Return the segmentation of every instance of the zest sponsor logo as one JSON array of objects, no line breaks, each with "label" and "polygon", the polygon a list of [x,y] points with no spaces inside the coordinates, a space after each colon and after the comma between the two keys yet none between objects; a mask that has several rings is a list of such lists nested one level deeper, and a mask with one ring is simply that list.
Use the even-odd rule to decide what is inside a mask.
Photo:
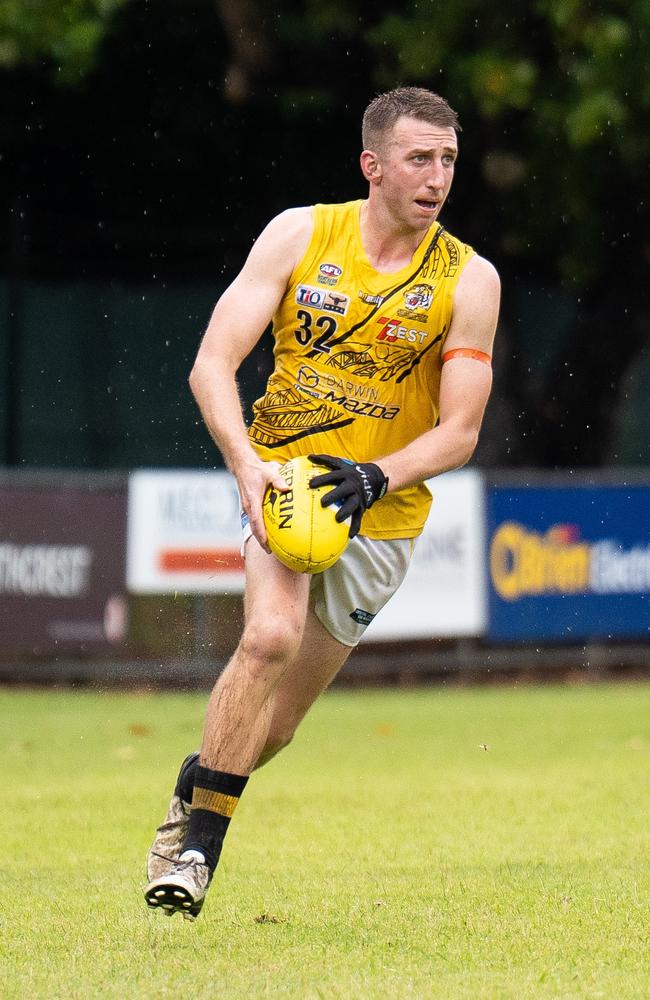
[{"label": "zest sponsor logo", "polygon": [[401,340],[410,343],[422,344],[426,339],[428,335],[428,331],[423,331],[410,328],[401,325],[398,319],[383,316],[379,318],[377,322],[381,325],[381,329],[377,336],[377,341],[382,341],[388,343],[394,343]]}]

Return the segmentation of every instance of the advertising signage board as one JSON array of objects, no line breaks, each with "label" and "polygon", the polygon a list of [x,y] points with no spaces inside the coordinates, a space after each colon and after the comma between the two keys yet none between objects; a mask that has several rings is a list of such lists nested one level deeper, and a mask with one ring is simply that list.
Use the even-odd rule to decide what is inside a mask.
[{"label": "advertising signage board", "polygon": [[0,483],[0,650],[39,653],[90,651],[111,648],[124,638],[127,625],[125,590],[126,522],[126,489],[118,486],[104,489],[41,482],[28,485],[10,481]]},{"label": "advertising signage board", "polygon": [[484,517],[483,482],[481,474],[475,470],[461,470],[436,477],[427,484],[434,498],[430,514],[422,534],[416,541],[410,566],[403,584],[368,628],[363,639],[370,641],[482,635],[487,625],[484,562]]},{"label": "advertising signage board", "polygon": [[242,537],[239,495],[234,477],[224,471],[168,471],[140,470],[129,476],[129,506],[127,580],[130,593],[242,593],[244,584],[244,563],[241,554]]},{"label": "advertising signage board", "polygon": [[650,638],[650,487],[639,485],[495,487],[488,491],[489,638],[496,641],[578,641],[621,638]]},{"label": "advertising signage board", "polygon": [[[235,479],[227,472],[165,471],[141,470],[130,475],[127,580],[130,593],[242,593],[244,583],[239,500]],[[406,581],[365,633],[369,640],[481,634],[486,626],[486,605],[484,571],[484,521],[482,477],[473,469],[447,474],[429,483],[435,498],[424,534],[417,541]]]}]

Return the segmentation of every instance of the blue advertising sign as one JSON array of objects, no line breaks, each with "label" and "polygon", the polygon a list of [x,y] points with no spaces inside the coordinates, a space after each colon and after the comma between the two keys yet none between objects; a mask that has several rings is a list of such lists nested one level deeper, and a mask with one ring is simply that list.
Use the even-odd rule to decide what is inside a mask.
[{"label": "blue advertising sign", "polygon": [[602,486],[494,488],[488,491],[489,638],[496,641],[537,640],[571,641],[610,638],[650,638],[650,486]]}]

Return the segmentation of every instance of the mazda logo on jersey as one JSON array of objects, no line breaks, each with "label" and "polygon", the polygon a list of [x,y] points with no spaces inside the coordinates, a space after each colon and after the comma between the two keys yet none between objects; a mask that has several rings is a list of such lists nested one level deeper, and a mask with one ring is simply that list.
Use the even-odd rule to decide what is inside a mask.
[{"label": "mazda logo on jersey", "polygon": [[319,375],[314,369],[303,365],[298,372],[298,383],[302,386],[313,389],[317,388],[319,381]]}]

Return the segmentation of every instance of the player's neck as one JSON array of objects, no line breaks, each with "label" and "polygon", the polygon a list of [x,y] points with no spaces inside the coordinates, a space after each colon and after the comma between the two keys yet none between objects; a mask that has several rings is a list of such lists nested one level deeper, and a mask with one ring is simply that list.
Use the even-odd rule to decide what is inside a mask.
[{"label": "player's neck", "polygon": [[395,273],[410,264],[414,254],[430,229],[413,229],[394,219],[386,212],[366,201],[362,205],[360,215],[360,232],[361,242],[369,263],[380,273]]}]

